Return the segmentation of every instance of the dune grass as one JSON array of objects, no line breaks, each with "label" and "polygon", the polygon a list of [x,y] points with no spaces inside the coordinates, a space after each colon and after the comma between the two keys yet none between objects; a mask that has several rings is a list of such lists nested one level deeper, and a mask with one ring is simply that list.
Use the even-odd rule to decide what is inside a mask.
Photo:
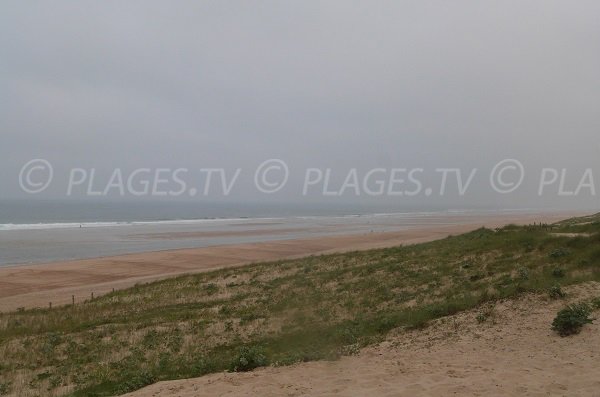
[{"label": "dune grass", "polygon": [[0,314],[0,395],[39,396],[110,396],[132,391],[159,380],[193,377],[224,370],[246,370],[265,365],[284,365],[310,360],[333,359],[346,354],[354,354],[362,347],[382,340],[388,331],[397,327],[416,328],[426,326],[428,321],[474,307],[487,301],[514,296],[527,291],[549,291],[552,287],[600,279],[600,215],[570,220],[553,225],[508,226],[497,230],[481,229],[462,235],[424,244],[257,264],[154,282],[115,292],[75,306],[20,311]]}]

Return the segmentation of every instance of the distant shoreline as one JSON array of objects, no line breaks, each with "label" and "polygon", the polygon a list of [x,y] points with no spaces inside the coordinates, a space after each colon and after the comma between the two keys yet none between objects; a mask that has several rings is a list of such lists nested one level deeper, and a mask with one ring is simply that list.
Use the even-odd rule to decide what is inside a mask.
[{"label": "distant shoreline", "polygon": [[90,298],[92,293],[96,296],[142,283],[180,275],[207,271],[253,263],[295,258],[312,255],[371,249],[426,242],[446,237],[453,234],[461,234],[484,226],[492,228],[512,223],[525,224],[536,222],[550,223],[583,213],[572,212],[561,212],[508,215],[498,214],[465,217],[460,223],[444,226],[415,226],[408,230],[388,232],[360,233],[235,244],[187,249],[164,250],[80,260],[64,261],[42,264],[0,267],[0,311],[10,311],[18,308],[47,307],[51,301],[54,306],[71,303],[73,296],[78,302]]},{"label": "distant shoreline", "polygon": [[539,214],[548,213],[537,210],[499,210],[493,211],[473,210],[394,212],[315,215],[301,215],[246,217],[224,217],[189,219],[81,223],[69,221],[54,223],[0,224],[0,267],[69,261],[168,250],[191,249],[224,245],[244,244],[280,240],[291,240],[352,234],[392,232],[425,227],[468,223],[482,219]]},{"label": "distant shoreline", "polygon": [[451,216],[475,214],[483,215],[508,214],[514,215],[520,213],[526,214],[537,213],[548,213],[552,211],[519,209],[505,209],[501,210],[454,210],[387,212],[376,212],[352,213],[329,215],[294,215],[266,217],[267,216],[212,217],[181,219],[135,220],[111,221],[92,221],[86,220],[78,221],[23,223],[14,222],[0,223],[0,232],[65,229],[77,229],[82,227],[91,228],[103,228],[137,226],[182,225],[188,225],[212,223],[238,223],[244,225],[260,225],[264,222],[285,221],[292,219],[359,218],[375,218],[383,216],[441,216],[446,215]]}]

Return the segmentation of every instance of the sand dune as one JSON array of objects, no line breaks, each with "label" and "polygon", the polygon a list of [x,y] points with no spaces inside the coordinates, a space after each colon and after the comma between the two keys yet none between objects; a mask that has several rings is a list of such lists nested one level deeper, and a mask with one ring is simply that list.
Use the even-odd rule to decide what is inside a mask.
[{"label": "sand dune", "polygon": [[[365,349],[356,356],[345,357],[338,361],[306,363],[288,367],[258,369],[250,373],[222,373],[189,380],[162,382],[127,395],[131,397],[169,396],[174,397],[231,396],[487,396],[600,396],[600,321],[585,327],[579,335],[562,338],[550,330],[550,324],[558,309],[564,305],[564,301],[550,301],[544,296],[529,295],[518,300],[496,303],[489,319],[481,324],[476,321],[478,309],[438,320],[425,330],[391,333],[386,341],[374,347]],[[568,290],[570,300],[600,296],[600,283],[588,283]]]}]

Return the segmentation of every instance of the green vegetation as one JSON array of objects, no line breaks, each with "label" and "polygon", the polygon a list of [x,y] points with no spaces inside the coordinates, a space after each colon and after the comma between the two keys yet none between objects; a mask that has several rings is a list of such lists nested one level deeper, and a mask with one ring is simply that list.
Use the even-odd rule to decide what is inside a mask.
[{"label": "green vegetation", "polygon": [[240,350],[239,355],[235,357],[230,366],[229,370],[233,372],[238,372],[249,371],[256,368],[268,365],[268,360],[262,350],[257,347],[249,347],[243,346]]},{"label": "green vegetation", "polygon": [[584,325],[592,322],[593,320],[589,318],[592,309],[587,303],[580,303],[578,304],[570,305],[558,312],[552,324],[552,329],[562,336],[567,336],[579,333]]},{"label": "green vegetation", "polygon": [[563,298],[566,295],[559,284],[554,284],[556,285],[551,286],[549,290],[549,294],[550,298],[555,299]]},{"label": "green vegetation", "polygon": [[[160,380],[193,377],[224,370],[244,371],[263,365],[286,365],[303,361],[329,359],[356,353],[361,347],[382,340],[390,329],[424,327],[431,320],[500,299],[531,291],[547,293],[557,280],[556,267],[562,269],[560,277],[563,286],[600,278],[600,216],[569,220],[554,225],[510,226],[495,230],[483,229],[425,244],[258,264],[155,282],[112,293],[82,304],[49,309],[24,310],[0,315],[0,392],[21,395],[111,396],[134,390]],[[491,313],[483,311],[480,320],[485,322]]]},{"label": "green vegetation", "polygon": [[487,320],[487,316],[483,313],[479,313],[476,318],[478,322],[478,323],[482,323],[486,321]]}]

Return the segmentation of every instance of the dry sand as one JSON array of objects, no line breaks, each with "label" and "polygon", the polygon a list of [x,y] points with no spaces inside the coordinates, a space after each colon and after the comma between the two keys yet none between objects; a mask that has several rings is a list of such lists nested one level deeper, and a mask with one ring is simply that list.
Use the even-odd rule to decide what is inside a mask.
[{"label": "dry sand", "polygon": [[[530,295],[518,300],[495,303],[491,318],[480,325],[476,319],[479,310],[469,311],[438,320],[425,330],[404,332],[398,330],[391,333],[386,341],[374,347],[365,349],[356,356],[344,357],[340,361],[304,363],[288,367],[269,367],[249,373],[220,373],[189,380],[161,382],[127,395],[131,397],[272,396],[525,396],[600,396],[600,321],[585,327],[579,335],[562,338],[550,330],[552,319],[565,302],[561,301],[549,301],[546,297]],[[575,287],[566,289],[571,300],[600,296],[600,283],[588,283]]]},{"label": "dry sand", "polygon": [[53,306],[71,303],[73,295],[76,302],[91,298],[92,293],[96,296],[141,283],[183,274],[195,273],[256,262],[295,258],[310,255],[395,246],[402,244],[411,244],[435,240],[453,234],[460,234],[483,226],[496,227],[510,223],[525,224],[535,222],[553,222],[581,214],[567,213],[553,213],[549,214],[489,215],[476,217],[470,216],[461,220],[453,217],[454,225],[414,227],[406,231],[349,235],[276,241],[163,251],[43,264],[0,267],[0,311],[10,311],[18,308],[47,307],[51,301]]}]

